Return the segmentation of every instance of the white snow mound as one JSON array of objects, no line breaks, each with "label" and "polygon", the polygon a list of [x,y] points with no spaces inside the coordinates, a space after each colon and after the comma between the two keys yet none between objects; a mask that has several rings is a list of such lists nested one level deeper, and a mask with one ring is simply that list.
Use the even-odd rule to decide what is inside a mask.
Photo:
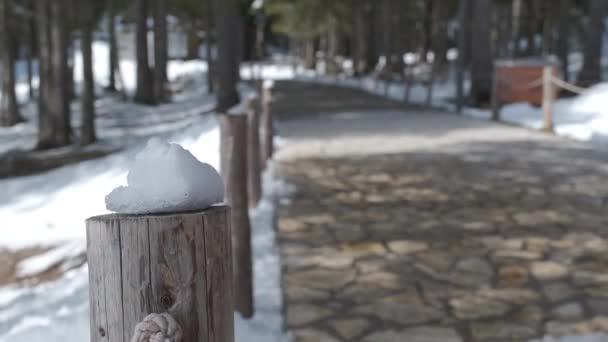
[{"label": "white snow mound", "polygon": [[127,176],[127,186],[120,186],[107,195],[105,199],[107,209],[114,212],[139,214],[146,213],[159,213],[200,210],[223,201],[224,195],[224,187],[221,177],[215,169],[210,165],[199,161],[187,150],[177,144],[165,142],[157,138],[153,138],[148,143],[146,148],[137,154]]}]

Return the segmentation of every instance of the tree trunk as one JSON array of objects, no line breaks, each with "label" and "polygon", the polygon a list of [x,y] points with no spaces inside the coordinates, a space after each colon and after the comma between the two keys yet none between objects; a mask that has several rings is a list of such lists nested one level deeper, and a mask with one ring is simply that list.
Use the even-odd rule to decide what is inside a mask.
[{"label": "tree trunk", "polygon": [[93,143],[96,139],[95,126],[95,115],[94,98],[95,100],[92,54],[92,23],[94,22],[92,10],[90,6],[82,6],[82,15],[86,18],[82,21],[81,32],[81,45],[83,64],[83,79],[81,100],[82,104],[81,109],[82,116],[81,129],[81,144],[85,145]]},{"label": "tree trunk", "polygon": [[2,7],[0,10],[2,11],[2,57],[2,98],[0,112],[0,126],[11,126],[17,123],[24,121],[20,113],[15,90],[15,61],[16,45],[14,39],[15,35],[11,23],[13,3],[12,0],[2,0],[0,3]]},{"label": "tree trunk", "polygon": [[187,29],[186,35],[187,37],[187,44],[186,59],[190,60],[194,60],[199,58],[199,51],[201,40],[195,27],[192,26]]},{"label": "tree trunk", "polygon": [[512,5],[512,10],[511,22],[512,20],[511,29],[512,27],[511,34],[511,43],[512,41],[511,57],[521,56],[520,42],[521,28],[521,22],[522,0],[513,0]]},{"label": "tree trunk", "polygon": [[472,2],[473,10],[472,22],[473,26],[471,38],[475,45],[471,52],[471,93],[472,101],[477,105],[488,102],[491,96],[493,66],[491,46],[491,20],[492,0],[477,0]]},{"label": "tree trunk", "polygon": [[114,0],[107,0],[108,12],[108,24],[109,48],[109,72],[108,85],[107,90],[111,92],[116,92],[116,84],[115,73],[118,68],[118,60],[117,43],[115,21],[115,7]]},{"label": "tree trunk", "polygon": [[28,90],[29,100],[33,100],[35,98],[35,94],[33,86],[33,61],[35,57],[36,43],[35,18],[31,17],[27,19],[27,36],[28,42],[26,43],[27,49],[27,74]]},{"label": "tree trunk", "polygon": [[166,0],[155,0],[154,33],[154,55],[154,97],[156,102],[162,102],[166,101],[168,96],[166,87],[167,79],[167,66],[168,50],[167,42],[168,40],[166,15],[167,17],[167,5]]},{"label": "tree trunk", "polygon": [[583,66],[578,78],[578,83],[584,86],[588,86],[601,81],[601,63],[600,65],[602,46],[602,38],[604,30],[604,24],[603,20],[605,15],[607,4],[606,0],[589,0],[589,12],[590,18],[589,22],[587,38],[584,44],[584,59]]},{"label": "tree trunk", "polygon": [[365,64],[364,73],[368,73],[372,71],[377,63],[378,57],[378,50],[377,48],[378,44],[375,38],[376,34],[375,12],[375,7],[374,3],[369,1],[365,1],[363,5],[364,7],[364,14],[367,19],[365,26],[365,37],[366,43],[365,48],[365,58],[364,56]]},{"label": "tree trunk", "polygon": [[444,66],[447,64],[448,32],[449,9],[447,3],[443,1],[435,1],[433,8],[433,34],[432,41],[435,59],[434,60],[435,67]]},{"label": "tree trunk", "polygon": [[570,0],[560,0],[559,15],[559,28],[557,44],[557,54],[560,60],[562,68],[562,78],[567,81],[569,80],[568,66],[569,56],[568,58],[569,50],[569,45],[568,43],[570,31],[569,25],[570,15],[569,17],[570,5],[571,5]]},{"label": "tree trunk", "polygon": [[337,59],[338,41],[338,37],[337,18],[332,14],[328,14],[327,21],[328,19],[327,45],[326,56],[326,68],[327,68],[326,72],[331,75],[335,75],[339,72],[336,57]]},{"label": "tree trunk", "polygon": [[457,108],[457,113],[462,113],[462,109],[464,106],[464,75],[466,66],[465,55],[468,37],[466,34],[467,15],[470,2],[469,0],[460,0],[459,4],[458,13],[459,28],[458,31],[458,55],[456,75]]},{"label": "tree trunk", "polygon": [[231,107],[235,105],[239,102],[239,96],[237,90],[237,85],[239,78],[239,45],[240,25],[235,24],[241,20],[239,9],[240,0],[214,0],[214,17],[222,19],[216,21],[217,42],[218,54],[214,72],[217,72],[217,109],[220,113],[224,113]]},{"label": "tree trunk", "polygon": [[148,34],[147,24],[148,0],[136,0],[135,4],[136,20],[136,33],[135,37],[136,41],[136,65],[137,81],[136,90],[134,98],[135,102],[146,104],[155,104],[154,97],[154,91],[152,75],[149,64],[148,53],[147,32]]},{"label": "tree trunk", "polygon": [[39,73],[40,77],[39,98],[39,127],[38,148],[43,149],[64,146],[69,144],[71,135],[70,122],[68,67],[68,54],[67,50],[68,40],[68,32],[64,16],[66,4],[66,0],[37,0],[37,6],[40,63]]},{"label": "tree trunk", "polygon": [[213,39],[212,41],[213,23],[213,11],[212,0],[206,0],[206,30],[205,41],[206,47],[207,69],[207,82],[208,92],[211,93],[214,91],[214,71],[213,52],[212,47]]}]

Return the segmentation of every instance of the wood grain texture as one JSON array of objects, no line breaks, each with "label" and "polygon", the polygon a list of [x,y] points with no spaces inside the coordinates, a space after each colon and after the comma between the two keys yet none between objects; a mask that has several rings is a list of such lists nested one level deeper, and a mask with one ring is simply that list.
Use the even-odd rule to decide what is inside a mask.
[{"label": "wood grain texture", "polygon": [[273,118],[271,109],[272,97],[272,92],[271,88],[263,88],[261,99],[261,112],[260,117],[261,131],[261,152],[262,168],[265,168],[268,160],[272,158],[274,149],[273,140],[274,135],[273,122]]},{"label": "wood grain texture", "polygon": [[247,159],[248,181],[248,193],[249,207],[254,208],[258,205],[261,198],[262,192],[261,158],[260,132],[259,123],[259,111],[260,103],[259,99],[256,97],[247,99],[247,138]]},{"label": "wood grain texture", "polygon": [[118,214],[93,217],[87,220],[87,235],[89,267],[91,314],[91,341],[116,342],[129,342],[134,331],[134,326],[150,313],[168,312],[178,321],[184,333],[183,342],[212,341],[233,342],[233,292],[231,234],[228,206],[212,206],[204,211],[174,214],[152,215],[128,215]]},{"label": "wood grain texture", "polygon": [[231,208],[230,224],[233,232],[232,237],[234,286],[235,309],[245,317],[253,317],[253,276],[251,252],[251,229],[249,215],[247,157],[247,115],[221,115],[221,124],[224,128],[221,133],[227,135],[221,138],[222,143],[229,144],[229,149],[225,148],[228,157],[225,162],[226,168],[222,173],[225,181],[226,191],[226,202]]}]

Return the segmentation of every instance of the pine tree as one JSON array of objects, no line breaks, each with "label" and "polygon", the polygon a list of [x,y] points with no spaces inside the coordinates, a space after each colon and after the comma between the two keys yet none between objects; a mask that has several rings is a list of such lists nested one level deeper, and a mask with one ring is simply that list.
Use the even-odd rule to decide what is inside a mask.
[{"label": "pine tree", "polygon": [[16,33],[14,29],[13,14],[12,12],[13,4],[12,0],[1,0],[0,6],[2,25],[2,67],[4,72],[2,74],[2,100],[0,104],[0,126],[11,126],[23,121],[19,108],[16,96],[15,87],[15,67],[16,43],[14,39]]}]

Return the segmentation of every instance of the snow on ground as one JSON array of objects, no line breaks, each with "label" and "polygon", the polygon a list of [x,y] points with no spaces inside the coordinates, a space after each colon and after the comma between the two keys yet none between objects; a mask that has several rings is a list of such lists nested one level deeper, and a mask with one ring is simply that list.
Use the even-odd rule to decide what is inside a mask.
[{"label": "snow on ground", "polygon": [[[12,286],[0,288],[0,342],[16,342],[20,341],[37,342],[80,342],[89,340],[88,291],[88,277],[86,264],[80,268],[69,271],[60,279],[33,287],[20,287]],[[252,319],[246,320],[235,314],[235,327],[236,341],[259,342],[279,342],[288,340],[282,331],[281,299],[280,290],[280,265],[273,227],[275,198],[290,188],[275,180],[273,163],[264,174],[264,196],[259,206],[251,211],[254,259],[254,298],[256,313]],[[218,156],[209,152],[218,150],[219,135],[216,126],[205,130],[204,125],[199,128],[200,135],[187,136],[179,141],[189,148],[196,157],[217,165]],[[44,261],[32,258],[23,264],[24,271],[34,271],[45,265]],[[119,175],[113,180],[119,183],[124,176],[124,169],[121,167],[112,173]],[[80,234],[84,234],[84,220],[72,228]],[[73,213],[69,206],[72,202],[67,202],[64,211],[56,213],[60,215],[69,215]],[[84,190],[92,185],[90,181],[83,180],[78,182]],[[74,242],[66,245],[67,253],[73,253]],[[91,200],[104,199],[92,193]],[[116,169],[119,164],[111,164]],[[53,259],[50,255],[46,263]]]},{"label": "snow on ground", "polygon": [[[107,144],[124,148],[121,152],[97,159],[66,166],[31,176],[0,180],[0,215],[3,232],[0,242],[0,249],[17,249],[34,246],[50,247],[49,251],[21,261],[17,266],[18,276],[27,277],[57,265],[65,269],[73,268],[70,259],[85,253],[86,245],[84,220],[91,216],[107,213],[104,196],[115,187],[126,184],[127,169],[134,157],[152,136],[180,144],[201,161],[219,168],[219,126],[214,116],[207,114],[215,105],[214,97],[206,94],[206,78],[207,64],[203,61],[169,61],[168,75],[176,92],[171,103],[151,108],[123,101],[118,97],[101,97],[96,102],[97,115],[96,122],[100,139],[99,145]],[[66,272],[60,279],[34,286],[0,286],[0,342],[41,341],[81,342],[89,340],[88,293],[87,264]],[[274,198],[284,186],[273,181],[273,171],[271,167],[264,177],[264,197],[259,207],[252,211],[256,314],[250,321],[235,315],[236,341],[268,342],[283,341],[279,275],[280,269],[273,228]],[[14,148],[25,149],[32,148],[36,142],[37,123],[35,103],[24,104],[23,111],[28,121],[10,128],[0,128],[0,153]],[[101,41],[93,45],[96,81],[100,89],[107,84],[107,45]],[[120,83],[124,84],[126,93],[132,93],[135,83],[135,65],[131,60],[122,59]],[[23,74],[24,66],[18,66],[20,71],[18,89],[20,101],[26,102],[28,89]],[[72,125],[77,128],[80,122],[79,105],[76,101],[72,106],[73,112]],[[76,53],[75,71],[78,76],[81,66],[81,57]],[[272,76],[277,73],[271,66],[264,76]],[[76,76],[77,83],[82,79]]]}]

